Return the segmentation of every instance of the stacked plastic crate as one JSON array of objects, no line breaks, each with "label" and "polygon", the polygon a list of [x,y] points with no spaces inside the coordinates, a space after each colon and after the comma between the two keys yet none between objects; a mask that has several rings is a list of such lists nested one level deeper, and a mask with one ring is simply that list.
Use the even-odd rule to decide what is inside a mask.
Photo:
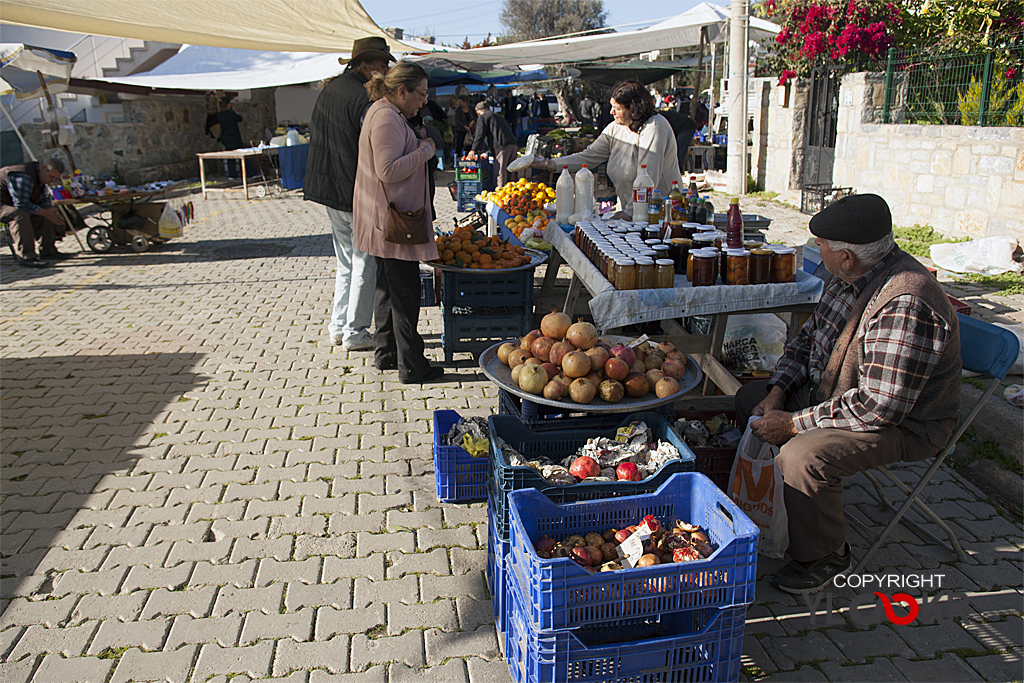
[{"label": "stacked plastic crate", "polygon": [[457,193],[457,210],[461,212],[474,210],[476,206],[475,197],[485,189],[491,189],[488,163],[486,159],[471,160],[461,160],[457,162],[456,171]]},{"label": "stacked plastic crate", "polygon": [[[616,423],[583,427],[571,420],[563,420],[561,431],[534,431],[527,429],[517,417],[500,415],[489,418],[489,474],[487,480],[488,518],[488,551],[486,575],[498,631],[506,632],[510,607],[506,592],[508,562],[511,551],[509,496],[512,492],[527,489],[538,489],[551,501],[565,503],[622,497],[652,492],[677,472],[692,471],[694,464],[694,455],[666,418],[656,412],[640,412],[627,415],[615,415]],[[557,461],[573,454],[590,439],[602,436],[612,438],[617,428],[634,421],[644,421],[652,430],[654,439],[668,441],[680,451],[681,459],[668,463],[647,479],[636,482],[629,481],[582,483],[569,487],[558,487],[544,480],[535,469],[525,466],[512,466],[506,449],[511,448],[529,460],[544,456]]]},{"label": "stacked plastic crate", "polygon": [[474,457],[459,445],[442,445],[442,438],[462,417],[454,410],[436,410],[433,416],[433,444],[436,494],[440,501],[450,503],[483,500],[487,494],[486,483],[488,472],[488,458],[482,456]]},{"label": "stacked plastic crate", "polygon": [[[511,552],[506,567],[506,656],[512,679],[518,683],[578,681],[731,681],[738,680],[746,609],[754,599],[757,527],[704,475],[690,472],[672,475],[652,494],[558,505],[536,490],[516,490],[508,495]],[[542,534],[559,540],[573,534],[601,533],[635,524],[651,513],[668,525],[679,519],[704,528],[715,551],[706,559],[605,572],[592,573],[568,558],[542,559],[534,549]]]},{"label": "stacked plastic crate", "polygon": [[526,334],[533,322],[534,268],[500,270],[448,269],[441,271],[442,345],[446,365],[452,364],[454,352],[480,353],[496,343]]}]

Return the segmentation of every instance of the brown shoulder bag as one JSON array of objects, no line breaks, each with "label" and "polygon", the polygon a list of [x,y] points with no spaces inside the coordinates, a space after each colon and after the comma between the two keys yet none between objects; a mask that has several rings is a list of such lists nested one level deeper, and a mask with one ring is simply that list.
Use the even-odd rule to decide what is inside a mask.
[{"label": "brown shoulder bag", "polygon": [[424,217],[424,207],[414,211],[406,211],[398,209],[395,204],[387,198],[386,190],[382,181],[380,181],[388,204],[388,224],[385,231],[385,241],[402,245],[418,245],[427,243],[431,239]]}]

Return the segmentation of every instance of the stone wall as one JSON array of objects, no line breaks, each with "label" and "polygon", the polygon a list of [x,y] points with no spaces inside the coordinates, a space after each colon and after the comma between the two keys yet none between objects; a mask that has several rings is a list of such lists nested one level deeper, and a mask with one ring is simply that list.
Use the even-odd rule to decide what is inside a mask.
[{"label": "stone wall", "polygon": [[[204,133],[207,114],[203,96],[175,98],[152,97],[123,101],[126,123],[75,123],[77,139],[71,150],[78,168],[92,176],[120,176],[124,183],[134,185],[152,181],[198,177],[199,169],[196,153],[220,150],[220,144]],[[244,140],[262,140],[264,128],[276,126],[274,89],[252,90],[252,100],[236,101],[236,109],[244,118],[239,125]],[[40,124],[23,124],[20,129],[29,145],[44,157],[62,153],[57,150],[43,150]]]},{"label": "stone wall", "polygon": [[783,193],[801,188],[804,151],[804,136],[805,118],[810,82],[806,79],[792,79],[784,86],[777,86],[777,79],[763,79],[769,81],[767,134],[768,140],[764,163],[764,177],[763,188],[768,191]]},{"label": "stone wall", "polygon": [[[894,223],[900,225],[926,224],[945,234],[978,237],[1006,235],[1024,239],[1024,128],[895,124],[880,124],[884,92],[884,74],[858,73],[844,76],[841,91],[833,185],[853,187],[859,193],[872,192],[883,196],[891,207]],[[898,97],[892,120],[903,120]]]},{"label": "stone wall", "polygon": [[765,189],[768,159],[769,128],[771,97],[771,89],[775,78],[751,78],[750,89],[752,96],[748,98],[753,110],[749,114],[752,121],[753,127],[750,137],[752,144],[750,149],[748,173],[756,181],[758,189]]}]

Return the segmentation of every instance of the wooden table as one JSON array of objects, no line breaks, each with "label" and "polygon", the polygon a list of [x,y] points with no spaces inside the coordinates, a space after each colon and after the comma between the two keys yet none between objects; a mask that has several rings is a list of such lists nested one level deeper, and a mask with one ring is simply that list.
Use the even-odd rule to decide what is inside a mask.
[{"label": "wooden table", "polygon": [[[53,200],[52,204],[58,209],[64,218],[69,230],[75,237],[83,251],[86,249],[74,228],[80,218],[74,206],[92,205],[101,210],[92,216],[104,224],[110,235],[110,239],[115,243],[120,244],[127,243],[123,235],[119,237],[115,231],[116,223],[113,207],[119,204],[147,203],[185,185],[185,179],[171,183],[161,189],[148,191],[140,190],[125,192],[116,192],[111,194],[89,195],[83,197]],[[98,251],[91,246],[92,251]]]},{"label": "wooden table", "polygon": [[[281,190],[280,185],[271,185],[276,182],[276,178],[269,179],[264,176],[263,180],[253,183],[249,182],[246,166],[246,159],[251,158],[266,157],[270,162],[270,155],[277,154],[277,147],[266,147],[262,149],[256,148],[248,148],[215,152],[197,153],[200,169],[202,196],[206,200],[208,192],[225,192],[242,191],[246,200],[250,199],[250,187],[255,188],[254,193],[257,197],[265,197],[268,186],[274,194],[279,194]],[[240,162],[242,178],[242,188],[206,188],[205,165],[206,160],[236,160]],[[270,165],[273,169],[272,160]]]}]

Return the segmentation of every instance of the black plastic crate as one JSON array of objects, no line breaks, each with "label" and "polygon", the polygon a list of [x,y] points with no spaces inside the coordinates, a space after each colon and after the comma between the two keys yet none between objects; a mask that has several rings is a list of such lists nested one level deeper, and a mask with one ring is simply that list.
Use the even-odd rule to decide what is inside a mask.
[{"label": "black plastic crate", "polygon": [[[445,365],[452,365],[454,352],[466,352],[478,355],[496,343],[525,335],[533,321],[532,309],[528,315],[522,314],[521,309],[500,308],[489,310],[485,308],[473,309],[474,315],[463,315],[455,314],[442,303],[442,347],[445,358]],[[519,314],[507,314],[519,310]]]},{"label": "black plastic crate", "polygon": [[472,195],[468,197],[461,197],[457,199],[457,212],[467,212],[477,210],[477,203]]},{"label": "black plastic crate", "polygon": [[468,270],[464,272],[442,271],[441,301],[447,309],[490,307],[513,307],[523,310],[519,315],[533,314],[534,280],[534,269],[526,268],[521,270],[504,271],[500,270]]},{"label": "black plastic crate", "polygon": [[[578,410],[569,411],[523,399],[499,388],[498,414],[516,416],[525,427],[535,432],[542,431],[588,429],[602,430],[616,428],[631,411],[611,413],[587,413],[585,405],[580,405]],[[672,403],[649,409],[661,415],[671,423],[675,418],[675,413]]]},{"label": "black plastic crate", "polygon": [[853,195],[856,191],[851,187],[837,187],[827,184],[812,184],[803,186],[801,196],[801,212],[807,214],[815,214],[827,207],[832,203],[844,197]]},{"label": "black plastic crate", "polygon": [[438,305],[438,301],[436,296],[434,280],[434,274],[432,269],[421,269],[419,274],[421,287],[420,292],[420,307],[430,307]]},{"label": "black plastic crate", "polygon": [[474,197],[483,190],[483,184],[481,181],[467,180],[456,181],[458,186],[457,191],[459,198],[468,197]]}]

